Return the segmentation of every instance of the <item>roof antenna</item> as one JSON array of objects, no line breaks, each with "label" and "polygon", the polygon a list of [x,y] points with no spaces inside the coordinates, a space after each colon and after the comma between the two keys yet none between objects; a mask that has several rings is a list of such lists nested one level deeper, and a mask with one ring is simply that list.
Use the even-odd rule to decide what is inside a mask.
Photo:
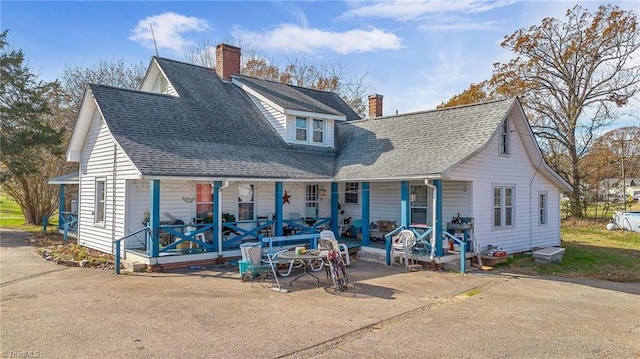
[{"label": "roof antenna", "polygon": [[159,57],[159,55],[156,41],[152,25],[150,22],[149,24],[151,31],[155,48],[156,53],[156,57]]}]

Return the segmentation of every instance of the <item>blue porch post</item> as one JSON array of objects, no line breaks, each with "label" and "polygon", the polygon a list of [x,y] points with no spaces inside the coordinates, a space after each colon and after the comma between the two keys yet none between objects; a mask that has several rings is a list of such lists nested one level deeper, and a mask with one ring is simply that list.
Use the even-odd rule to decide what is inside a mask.
[{"label": "blue porch post", "polygon": [[151,234],[148,238],[147,243],[147,255],[151,257],[158,257],[159,253],[159,234],[160,212],[160,180],[150,180],[150,212],[149,225],[151,229]]},{"label": "blue porch post", "polygon": [[338,233],[339,229],[339,217],[338,200],[339,202],[338,193],[338,182],[332,182],[331,185],[331,229],[337,239],[341,233]]},{"label": "blue porch post", "polygon": [[433,184],[436,188],[436,209],[435,207],[436,215],[436,222],[434,225],[434,236],[436,243],[436,256],[443,256],[442,237],[442,202],[442,180],[434,180]]},{"label": "blue porch post", "polygon": [[370,182],[362,182],[362,245],[367,246],[370,244],[370,226],[369,228],[370,220]]},{"label": "blue porch post", "polygon": [[63,228],[64,217],[63,213],[65,210],[65,186],[64,184],[60,184],[59,189],[59,211],[58,228],[61,229]]},{"label": "blue porch post", "polygon": [[274,218],[275,222],[275,236],[282,236],[283,232],[283,182],[275,182],[275,214],[276,218]]},{"label": "blue porch post", "polygon": [[222,181],[214,181],[213,184],[212,202],[213,202],[213,225],[212,232],[213,230],[213,235],[212,242],[213,240],[214,251],[217,252],[219,247],[220,233],[221,233],[220,229],[220,189],[222,186]]},{"label": "blue porch post", "polygon": [[401,226],[408,228],[410,224],[410,185],[409,181],[401,181]]}]

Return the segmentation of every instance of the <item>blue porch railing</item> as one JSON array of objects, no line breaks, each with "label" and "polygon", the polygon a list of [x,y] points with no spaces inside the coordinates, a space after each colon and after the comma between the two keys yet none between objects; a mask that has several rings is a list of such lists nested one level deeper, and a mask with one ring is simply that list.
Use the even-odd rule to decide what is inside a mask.
[{"label": "blue porch railing", "polygon": [[[396,235],[405,229],[411,230],[416,236],[416,248],[413,249],[412,253],[419,253],[423,255],[428,255],[431,251],[432,247],[430,242],[428,239],[429,235],[433,233],[433,227],[423,226],[411,226],[407,227],[401,226],[385,235],[386,253],[386,261],[387,265],[391,265],[391,255],[392,237]],[[442,237],[453,241],[460,246],[460,273],[466,273],[466,253],[470,246],[468,245],[467,238],[459,238],[450,233],[445,230],[442,230]]]},{"label": "blue porch railing", "polygon": [[136,235],[143,232],[147,232],[147,234],[150,230],[150,228],[148,227],[144,227],[128,235],[113,241],[114,246],[115,244],[114,257],[114,266],[115,274],[120,274],[120,268],[121,264],[120,257],[121,245],[121,241],[128,238]]},{"label": "blue porch railing", "polygon": [[68,240],[68,232],[77,232],[78,215],[73,212],[61,212],[59,217],[60,221],[58,227],[63,230],[63,241],[65,244]]},{"label": "blue porch railing", "polygon": [[[165,232],[172,238],[176,238],[176,240],[163,247],[159,251],[159,253],[180,252],[196,252],[217,251],[217,243],[210,243],[205,240],[201,240],[202,236],[198,235],[203,234],[213,228],[213,223],[196,225],[192,224],[188,225],[165,225],[159,226],[160,230]],[[182,243],[188,243],[188,242],[192,243],[188,249],[178,248]],[[192,228],[196,230],[185,231],[185,227],[187,229]]]},{"label": "blue porch railing", "polygon": [[[227,250],[234,249],[238,249],[241,243],[248,240],[258,240],[266,231],[270,235],[274,235],[273,229],[276,224],[276,220],[264,221],[266,222],[250,221],[222,222],[223,234],[227,231],[227,238],[223,238],[223,249]],[[318,233],[320,230],[324,229],[325,225],[331,222],[331,218],[313,218],[315,219],[286,220],[282,220],[283,225],[285,230],[283,231],[293,235],[312,234]],[[251,229],[243,228],[243,225],[252,224],[253,222],[257,225]]]}]

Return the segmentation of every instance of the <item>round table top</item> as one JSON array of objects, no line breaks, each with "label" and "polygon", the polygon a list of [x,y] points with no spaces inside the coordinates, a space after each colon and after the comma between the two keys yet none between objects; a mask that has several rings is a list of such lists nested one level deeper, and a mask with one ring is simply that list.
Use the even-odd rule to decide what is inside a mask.
[{"label": "round table top", "polygon": [[323,257],[322,253],[313,254],[308,252],[304,254],[298,254],[297,255],[295,251],[288,251],[280,253],[277,257],[277,258],[286,259],[316,259],[321,258]]}]

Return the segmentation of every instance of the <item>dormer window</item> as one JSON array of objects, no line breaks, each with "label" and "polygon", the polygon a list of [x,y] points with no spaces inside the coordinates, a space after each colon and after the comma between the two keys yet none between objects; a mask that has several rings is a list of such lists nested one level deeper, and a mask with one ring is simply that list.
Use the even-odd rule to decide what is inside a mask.
[{"label": "dormer window", "polygon": [[309,142],[315,144],[324,144],[325,140],[325,120],[321,119],[310,119],[306,117],[297,116],[295,120],[295,138],[297,142]]},{"label": "dormer window", "polygon": [[500,146],[499,150],[501,155],[509,155],[510,153],[510,132],[508,118],[506,118],[502,123],[500,127]]},{"label": "dormer window", "polygon": [[316,143],[323,143],[324,141],[324,120],[318,119],[313,119],[313,142]]}]

